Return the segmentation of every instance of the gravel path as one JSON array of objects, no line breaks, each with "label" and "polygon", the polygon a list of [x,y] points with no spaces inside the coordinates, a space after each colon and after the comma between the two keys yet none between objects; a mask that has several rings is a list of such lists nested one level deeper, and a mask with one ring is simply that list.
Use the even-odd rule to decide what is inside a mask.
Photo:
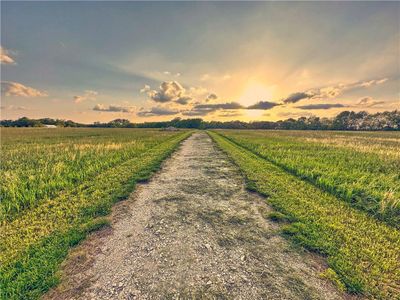
[{"label": "gravel path", "polygon": [[47,294],[45,299],[238,299],[343,299],[343,295],[319,276],[325,267],[318,258],[294,249],[279,235],[277,226],[264,218],[270,209],[261,197],[245,190],[243,179],[238,170],[215,145],[206,133],[196,133],[187,139],[149,183],[140,185],[128,200],[121,202],[115,206],[112,217],[112,226],[95,233],[73,251],[63,267],[63,280],[61,285]]}]

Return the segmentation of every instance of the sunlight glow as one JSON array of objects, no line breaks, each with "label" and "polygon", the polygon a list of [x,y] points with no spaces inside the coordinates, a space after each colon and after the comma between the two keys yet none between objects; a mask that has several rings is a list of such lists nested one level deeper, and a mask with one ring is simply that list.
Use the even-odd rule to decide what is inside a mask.
[{"label": "sunlight glow", "polygon": [[268,86],[258,81],[249,81],[243,90],[242,95],[238,98],[238,102],[243,105],[246,106],[254,104],[260,101],[270,101],[273,97],[273,93],[274,87]]},{"label": "sunlight glow", "polygon": [[256,120],[260,119],[260,118],[264,113],[264,111],[262,110],[245,110],[245,112],[246,116],[252,119],[258,119]]}]

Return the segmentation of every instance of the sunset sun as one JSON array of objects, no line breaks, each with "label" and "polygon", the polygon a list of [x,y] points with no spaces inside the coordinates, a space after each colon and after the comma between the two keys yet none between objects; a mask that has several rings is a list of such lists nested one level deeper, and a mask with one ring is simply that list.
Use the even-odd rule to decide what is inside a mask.
[{"label": "sunset sun", "polygon": [[[274,87],[266,85],[259,81],[254,80],[247,83],[245,86],[241,95],[238,99],[238,101],[241,105],[246,106],[252,105],[260,101],[269,101],[274,97],[273,93]],[[245,116],[252,119],[256,119],[262,116],[266,112],[262,110],[255,109],[255,110],[245,110]]]},{"label": "sunset sun", "polygon": [[246,106],[254,104],[258,102],[259,101],[270,101],[273,97],[273,91],[274,87],[272,85],[272,87],[258,81],[252,81],[248,83],[247,83],[244,88],[242,93],[238,100],[239,103]]}]

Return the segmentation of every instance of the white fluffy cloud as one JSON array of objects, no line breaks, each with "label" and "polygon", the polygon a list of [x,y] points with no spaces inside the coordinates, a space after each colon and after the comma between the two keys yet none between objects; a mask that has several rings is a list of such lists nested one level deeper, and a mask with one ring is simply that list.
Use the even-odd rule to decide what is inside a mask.
[{"label": "white fluffy cloud", "polygon": [[161,83],[161,84],[158,90],[151,90],[150,86],[146,85],[139,91],[142,93],[146,93],[149,97],[151,99],[156,102],[163,103],[174,101],[181,104],[187,104],[191,100],[190,96],[186,95],[186,91],[181,84],[176,81],[165,81]]},{"label": "white fluffy cloud", "polygon": [[7,96],[29,97],[43,97],[47,96],[47,93],[28,86],[26,86],[20,83],[8,81],[2,81],[1,84],[1,92]]},{"label": "white fluffy cloud", "polygon": [[86,90],[83,95],[78,95],[73,97],[75,103],[79,103],[88,100],[95,100],[97,95],[98,95],[98,92],[90,90]]},{"label": "white fluffy cloud", "polygon": [[106,106],[101,104],[96,104],[93,109],[94,111],[107,112],[118,112],[129,113],[133,113],[135,109],[133,108],[135,107],[127,107],[123,106],[113,105]]},{"label": "white fluffy cloud", "polygon": [[15,61],[12,57],[9,50],[6,49],[1,46],[0,47],[0,60],[1,64],[15,64]]}]

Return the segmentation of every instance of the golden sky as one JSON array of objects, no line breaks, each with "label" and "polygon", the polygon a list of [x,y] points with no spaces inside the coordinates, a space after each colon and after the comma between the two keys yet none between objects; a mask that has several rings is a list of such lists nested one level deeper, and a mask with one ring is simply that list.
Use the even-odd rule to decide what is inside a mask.
[{"label": "golden sky", "polygon": [[322,117],[331,117],[344,110],[373,112],[400,109],[400,2],[189,2],[2,2],[1,67],[2,92],[1,99],[1,119],[13,119],[24,116],[35,118],[46,117],[68,119],[88,123],[123,118],[136,122],[198,117],[208,120],[275,120],[314,115]]}]

